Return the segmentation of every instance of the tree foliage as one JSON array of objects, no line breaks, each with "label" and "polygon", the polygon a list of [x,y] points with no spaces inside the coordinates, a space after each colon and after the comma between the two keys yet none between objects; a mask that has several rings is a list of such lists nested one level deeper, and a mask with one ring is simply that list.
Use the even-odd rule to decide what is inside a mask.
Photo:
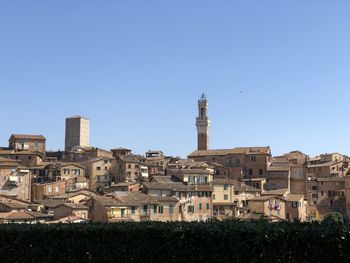
[{"label": "tree foliage", "polygon": [[150,262],[346,262],[350,260],[350,230],[348,226],[330,225],[316,222],[310,223],[268,223],[264,221],[254,222],[243,222],[230,220],[220,221],[213,220],[205,223],[201,222],[190,223],[180,222],[166,223],[154,222],[107,224],[35,225],[0,225],[0,262],[7,262]]}]

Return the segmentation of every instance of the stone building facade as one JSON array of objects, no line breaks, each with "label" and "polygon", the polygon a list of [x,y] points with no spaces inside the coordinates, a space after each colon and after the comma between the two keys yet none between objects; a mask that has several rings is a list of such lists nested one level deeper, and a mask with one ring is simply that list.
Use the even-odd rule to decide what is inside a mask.
[{"label": "stone building facade", "polygon": [[44,136],[40,135],[36,135],[16,134],[12,134],[10,138],[9,139],[9,148],[19,151],[26,150],[26,151],[39,152],[43,154],[45,153],[46,149],[46,139]]},{"label": "stone building facade", "polygon": [[69,151],[73,148],[79,146],[87,147],[90,146],[90,120],[86,118],[79,116],[76,116],[72,117],[66,118],[66,122],[65,143],[65,151]]}]

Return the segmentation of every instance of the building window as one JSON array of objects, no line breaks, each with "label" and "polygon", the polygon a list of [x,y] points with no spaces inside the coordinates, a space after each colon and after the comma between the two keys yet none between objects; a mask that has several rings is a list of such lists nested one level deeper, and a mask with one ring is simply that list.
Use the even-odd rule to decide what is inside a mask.
[{"label": "building window", "polygon": [[315,199],[319,198],[318,197],[318,195],[316,194],[312,194],[312,198]]},{"label": "building window", "polygon": [[147,205],[143,205],[143,213],[146,214],[148,213],[148,206]]},{"label": "building window", "polygon": [[52,191],[52,186],[48,186],[48,192],[51,193]]},{"label": "building window", "polygon": [[59,191],[59,187],[57,185],[55,188],[55,192],[58,193]]},{"label": "building window", "polygon": [[256,156],[251,156],[250,159],[251,162],[256,162]]},{"label": "building window", "polygon": [[292,207],[294,208],[298,208],[298,203],[300,202],[292,202]]},{"label": "building window", "polygon": [[207,203],[206,207],[209,211],[210,207],[210,205],[211,204]]},{"label": "building window", "polygon": [[128,168],[131,169],[131,164],[130,165],[129,163]]},{"label": "building window", "polygon": [[239,191],[234,191],[234,195],[239,195]]},{"label": "building window", "polygon": [[131,214],[135,214],[136,208],[135,207],[131,207]]},{"label": "building window", "polygon": [[224,200],[228,200],[228,195],[226,193],[224,196]]},{"label": "building window", "polygon": [[329,203],[330,206],[333,206],[333,200],[330,200]]},{"label": "building window", "polygon": [[187,208],[187,212],[190,213],[194,213],[194,206],[188,206]]},{"label": "building window", "polygon": [[159,214],[163,214],[163,206],[158,206],[158,212]]},{"label": "building window", "polygon": [[224,186],[224,190],[228,190],[228,185],[226,183]]},{"label": "building window", "polygon": [[317,190],[317,186],[312,186],[312,190],[314,191]]},{"label": "building window", "polygon": [[108,169],[107,165],[106,167],[105,165],[105,171],[109,170]]},{"label": "building window", "polygon": [[182,206],[180,204],[179,209],[179,213],[182,213]]},{"label": "building window", "polygon": [[199,203],[199,210],[202,210],[202,203]]},{"label": "building window", "polygon": [[99,172],[101,169],[101,167],[96,167],[96,168]]},{"label": "building window", "polygon": [[180,198],[180,192],[176,192],[176,197],[179,198]]},{"label": "building window", "polygon": [[215,194],[213,194],[212,197],[213,200],[215,200]]},{"label": "building window", "polygon": [[321,196],[324,196],[324,191],[321,191]]},{"label": "building window", "polygon": [[173,214],[174,212],[174,205],[169,205],[169,214]]},{"label": "building window", "polygon": [[155,204],[153,207],[153,211],[156,215],[157,211],[157,206]]},{"label": "building window", "polygon": [[121,209],[121,218],[124,218],[125,216],[125,209]]},{"label": "building window", "polygon": [[248,173],[249,171],[249,176],[252,176],[253,175],[253,171],[254,170],[250,169],[249,169]]},{"label": "building window", "polygon": [[259,175],[262,176],[263,174],[263,169],[259,169]]}]

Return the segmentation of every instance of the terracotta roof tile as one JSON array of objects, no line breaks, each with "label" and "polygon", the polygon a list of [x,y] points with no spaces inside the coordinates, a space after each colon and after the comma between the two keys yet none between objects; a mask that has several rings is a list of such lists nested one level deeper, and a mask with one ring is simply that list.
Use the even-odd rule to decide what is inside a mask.
[{"label": "terracotta roof tile", "polygon": [[46,138],[42,135],[37,135],[21,134],[12,134],[10,138],[11,139],[12,137],[16,139],[21,139],[38,140],[46,140]]}]

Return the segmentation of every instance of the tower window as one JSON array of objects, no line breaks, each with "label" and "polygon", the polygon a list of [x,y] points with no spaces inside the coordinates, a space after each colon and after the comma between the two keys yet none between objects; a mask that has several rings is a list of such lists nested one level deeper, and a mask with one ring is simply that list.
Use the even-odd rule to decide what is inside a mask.
[{"label": "tower window", "polygon": [[204,117],[204,112],[205,114],[204,109],[205,108],[201,108],[201,117],[203,120]]}]

